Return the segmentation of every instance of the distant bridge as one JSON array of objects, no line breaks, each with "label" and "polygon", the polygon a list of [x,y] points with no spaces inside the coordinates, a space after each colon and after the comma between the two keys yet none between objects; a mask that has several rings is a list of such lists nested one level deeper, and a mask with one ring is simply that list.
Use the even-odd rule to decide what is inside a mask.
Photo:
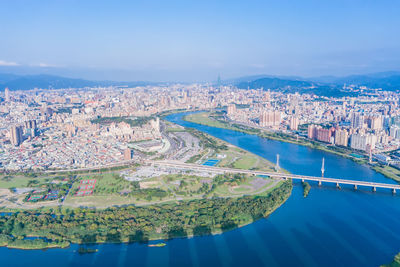
[{"label": "distant bridge", "polygon": [[313,176],[299,175],[292,174],[279,172],[269,172],[252,170],[234,169],[233,168],[215,167],[207,166],[195,164],[178,162],[174,161],[151,161],[150,164],[157,166],[161,166],[181,169],[192,170],[205,171],[215,173],[238,173],[254,175],[261,175],[268,176],[272,178],[289,179],[295,179],[305,181],[316,181],[321,186],[323,182],[326,183],[331,183],[335,184],[339,189],[341,184],[353,185],[355,190],[359,186],[363,186],[370,187],[375,192],[377,188],[391,189],[393,193],[396,193],[396,190],[400,190],[400,184],[393,184],[381,183],[362,181],[331,178]]}]

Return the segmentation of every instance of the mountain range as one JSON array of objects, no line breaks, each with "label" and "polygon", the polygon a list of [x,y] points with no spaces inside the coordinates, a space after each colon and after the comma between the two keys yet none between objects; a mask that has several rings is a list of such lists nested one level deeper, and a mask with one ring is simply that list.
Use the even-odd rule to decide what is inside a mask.
[{"label": "mountain range", "polygon": [[59,76],[51,75],[19,75],[4,73],[0,73],[0,87],[2,91],[7,87],[11,90],[28,90],[37,88],[42,89],[50,89],[73,88],[98,87],[117,86],[127,86],[131,87],[138,86],[144,86],[154,84],[158,84],[153,82],[137,81],[130,82],[116,81],[95,81],[82,79],[68,78]]},{"label": "mountain range", "polygon": [[256,88],[260,88],[287,92],[314,93],[318,95],[339,95],[345,93],[340,90],[344,85],[366,86],[369,88],[381,88],[388,91],[400,90],[400,72],[382,72],[380,73],[376,73],[361,75],[354,75],[342,77],[328,76],[324,76],[308,78],[295,77],[262,75],[242,77],[231,81],[230,82],[241,89]]},{"label": "mountain range", "polygon": [[[352,75],[343,77],[329,76],[325,76],[306,78],[294,76],[282,76],[260,75],[247,76],[223,81],[222,83],[236,86],[241,89],[253,89],[260,88],[273,90],[277,90],[285,92],[314,93],[318,95],[339,95],[344,84],[349,85],[366,86],[370,88],[381,88],[389,91],[400,90],[400,72],[393,72],[384,72],[361,75]],[[119,86],[127,86],[131,87],[161,84],[166,84],[158,82],[134,81],[129,82],[119,81],[100,81],[70,78],[52,75],[19,75],[7,73],[0,73],[0,87],[2,91],[6,86],[12,90],[26,90],[38,88],[43,89],[77,88],[94,87]]]}]

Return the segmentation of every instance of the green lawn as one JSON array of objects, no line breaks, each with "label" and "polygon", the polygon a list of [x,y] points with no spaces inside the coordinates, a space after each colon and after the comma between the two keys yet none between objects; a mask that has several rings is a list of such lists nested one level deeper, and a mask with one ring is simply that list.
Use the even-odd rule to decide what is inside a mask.
[{"label": "green lawn", "polygon": [[252,188],[240,186],[241,187],[234,188],[233,191],[237,193],[249,193],[253,191]]},{"label": "green lawn", "polygon": [[235,161],[233,165],[235,167],[233,168],[246,169],[251,169],[257,163],[257,159],[255,155],[244,155],[239,159]]},{"label": "green lawn", "polygon": [[167,130],[165,131],[170,132],[184,132],[187,130],[180,128],[167,128]]},{"label": "green lawn", "polygon": [[128,190],[132,188],[132,183],[119,176],[119,174],[115,172],[106,173],[89,175],[83,175],[79,176],[77,180],[74,184],[73,188],[79,187],[81,180],[88,179],[96,179],[96,182],[94,191],[94,195],[115,194],[119,194],[123,190]]},{"label": "green lawn", "polygon": [[0,178],[0,188],[6,188],[4,189],[13,188],[22,188],[26,187],[39,186],[45,183],[51,182],[54,179],[58,177],[62,177],[59,175],[58,176],[52,175],[47,176],[45,175],[36,177],[26,176],[19,174],[11,174],[9,175],[1,175]]},{"label": "green lawn", "polygon": [[396,181],[399,182],[400,182],[400,170],[397,169],[389,166],[374,166],[373,169]]},{"label": "green lawn", "polygon": [[134,203],[135,199],[133,197],[131,198],[125,196],[121,196],[116,194],[112,195],[108,194],[109,195],[94,195],[81,197],[79,196],[71,196],[73,195],[68,196],[64,203],[65,206],[80,207],[78,206],[97,207],[102,208],[111,206],[112,205],[121,205],[130,204]]},{"label": "green lawn", "polygon": [[246,194],[264,195],[264,191],[270,191],[268,187],[272,185],[273,181],[271,180],[270,180],[264,185],[259,188],[255,187],[251,183],[254,179],[258,179],[258,177],[249,176],[246,181],[235,185],[225,183],[217,186],[213,192],[216,196],[221,197],[227,197],[231,196],[236,197]]},{"label": "green lawn", "polygon": [[196,113],[185,116],[184,120],[188,120],[187,121],[199,124],[207,125],[213,127],[222,128],[233,129],[233,127],[228,127],[230,126],[226,124],[210,118],[210,116],[209,118],[210,112],[202,112],[200,113]]}]

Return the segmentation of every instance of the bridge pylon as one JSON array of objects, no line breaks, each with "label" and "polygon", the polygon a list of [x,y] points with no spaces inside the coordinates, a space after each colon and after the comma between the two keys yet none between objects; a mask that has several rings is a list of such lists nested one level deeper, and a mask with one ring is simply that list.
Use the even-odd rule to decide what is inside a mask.
[{"label": "bridge pylon", "polygon": [[276,170],[279,170],[280,169],[279,160],[279,154],[277,154],[276,157],[276,167],[275,165]]}]

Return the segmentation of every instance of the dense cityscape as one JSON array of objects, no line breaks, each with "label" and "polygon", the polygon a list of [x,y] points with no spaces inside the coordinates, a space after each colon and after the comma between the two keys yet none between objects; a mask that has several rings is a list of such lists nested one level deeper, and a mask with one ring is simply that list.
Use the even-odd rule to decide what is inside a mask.
[{"label": "dense cityscape", "polygon": [[337,146],[351,148],[383,162],[397,164],[399,155],[395,152],[388,156],[387,152],[396,151],[400,146],[399,93],[363,88],[366,93],[359,97],[322,97],[311,94],[288,94],[257,88],[250,90],[241,90],[231,86],[220,86],[203,84],[183,85],[177,84],[170,86],[154,86],[130,88],[98,88],[22,91],[5,89],[0,108],[2,114],[0,118],[1,158],[1,168],[8,171],[27,170],[72,169],[106,166],[116,164],[146,155],[134,151],[133,146],[142,141],[159,140],[146,149],[151,152],[151,146],[161,148],[167,145],[168,139],[160,130],[160,114],[167,111],[180,110],[197,110],[226,109],[226,118],[231,121],[276,132],[288,133]]}]

